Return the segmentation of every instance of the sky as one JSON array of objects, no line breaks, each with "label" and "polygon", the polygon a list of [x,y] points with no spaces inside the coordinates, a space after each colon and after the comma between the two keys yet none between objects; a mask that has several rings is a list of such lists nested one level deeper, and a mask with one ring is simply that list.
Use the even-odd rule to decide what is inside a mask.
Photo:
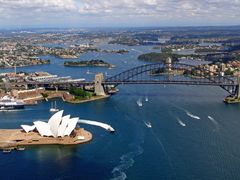
[{"label": "sky", "polygon": [[236,25],[240,25],[240,0],[0,0],[0,28],[20,28],[43,27],[55,27],[59,28],[64,27],[126,27],[173,26],[195,26]]}]

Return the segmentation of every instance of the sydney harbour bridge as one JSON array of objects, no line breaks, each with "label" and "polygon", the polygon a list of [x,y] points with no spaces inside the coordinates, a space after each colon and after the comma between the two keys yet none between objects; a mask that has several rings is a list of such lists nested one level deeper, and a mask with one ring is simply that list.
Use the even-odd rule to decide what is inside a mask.
[{"label": "sydney harbour bridge", "polygon": [[219,73],[210,71],[208,68],[204,68],[204,66],[195,66],[187,64],[179,63],[172,63],[170,57],[164,62],[151,64],[147,64],[129,69],[111,77],[105,78],[102,72],[95,75],[95,80],[89,82],[80,80],[68,81],[43,81],[39,82],[35,81],[29,81],[22,83],[12,84],[12,86],[24,86],[26,89],[39,87],[43,87],[47,89],[52,89],[67,90],[73,87],[81,87],[90,90],[94,91],[96,95],[104,95],[113,93],[117,86],[124,84],[165,84],[186,85],[209,86],[218,86],[220,87],[229,93],[229,97],[240,99],[240,90],[239,86],[240,82],[240,78],[234,80],[231,78],[224,76]]},{"label": "sydney harbour bridge", "polygon": [[90,87],[94,90],[97,95],[104,95],[109,93],[117,86],[124,84],[164,84],[187,85],[210,86],[218,86],[228,92],[230,96],[240,98],[240,92],[239,85],[240,83],[239,78],[237,81],[232,79],[228,77],[223,76],[218,73],[209,71],[208,69],[203,66],[194,66],[187,64],[166,62],[161,63],[147,64],[129,69],[113,76],[105,79],[103,73],[96,74],[94,81],[88,82],[84,81],[64,82],[65,81],[57,82],[25,82],[24,86],[33,87],[43,87],[47,88],[68,89],[72,87],[84,87],[82,88]]}]

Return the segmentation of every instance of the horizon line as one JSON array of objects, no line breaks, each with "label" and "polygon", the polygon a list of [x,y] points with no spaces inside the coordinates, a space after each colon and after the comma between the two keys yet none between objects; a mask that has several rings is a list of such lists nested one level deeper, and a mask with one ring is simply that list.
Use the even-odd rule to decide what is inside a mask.
[{"label": "horizon line", "polygon": [[80,27],[72,26],[67,27],[53,26],[48,26],[42,27],[44,26],[34,27],[6,27],[4,28],[0,27],[0,31],[3,30],[22,30],[35,29],[33,30],[42,29],[95,29],[93,28],[100,29],[123,29],[140,28],[193,28],[202,27],[200,28],[207,27],[240,27],[240,24],[234,24],[230,25],[178,25],[154,26],[155,25],[151,26],[84,26]]}]

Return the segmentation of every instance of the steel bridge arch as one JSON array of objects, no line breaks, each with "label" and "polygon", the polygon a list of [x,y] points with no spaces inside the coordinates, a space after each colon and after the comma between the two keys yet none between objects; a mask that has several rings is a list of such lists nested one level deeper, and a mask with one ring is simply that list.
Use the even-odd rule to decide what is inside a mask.
[{"label": "steel bridge arch", "polygon": [[[170,64],[164,63],[156,63],[152,64],[147,64],[129,69],[106,79],[103,83],[103,85],[112,85],[117,86],[121,84],[177,84],[198,85],[202,85],[219,86],[225,90],[232,95],[235,95],[237,91],[237,84],[231,79],[220,75],[214,72],[207,70],[207,69],[187,64],[179,63],[174,63]],[[185,81],[163,80],[157,80],[159,81],[153,80],[145,80],[137,78],[139,75],[148,73],[149,76],[151,71],[162,69],[166,69],[170,68],[173,70],[191,70],[194,68],[198,70],[200,72],[201,78],[198,79],[193,81]]]}]

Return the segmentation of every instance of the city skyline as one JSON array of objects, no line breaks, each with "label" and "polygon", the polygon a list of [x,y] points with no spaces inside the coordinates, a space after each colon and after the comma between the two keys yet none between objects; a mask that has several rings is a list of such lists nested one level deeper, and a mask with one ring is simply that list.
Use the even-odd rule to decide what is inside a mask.
[{"label": "city skyline", "polygon": [[240,14],[238,10],[240,7],[240,0],[234,0],[228,1],[224,0],[202,0],[198,1],[190,0],[185,0],[181,1],[173,0],[169,1],[165,0],[125,0],[121,1],[108,0],[104,0],[100,2],[96,0],[33,0],[0,0],[0,13],[1,17],[0,22],[0,28],[40,28],[49,27],[65,28],[72,27],[136,27],[159,26],[197,26],[240,25]]}]

